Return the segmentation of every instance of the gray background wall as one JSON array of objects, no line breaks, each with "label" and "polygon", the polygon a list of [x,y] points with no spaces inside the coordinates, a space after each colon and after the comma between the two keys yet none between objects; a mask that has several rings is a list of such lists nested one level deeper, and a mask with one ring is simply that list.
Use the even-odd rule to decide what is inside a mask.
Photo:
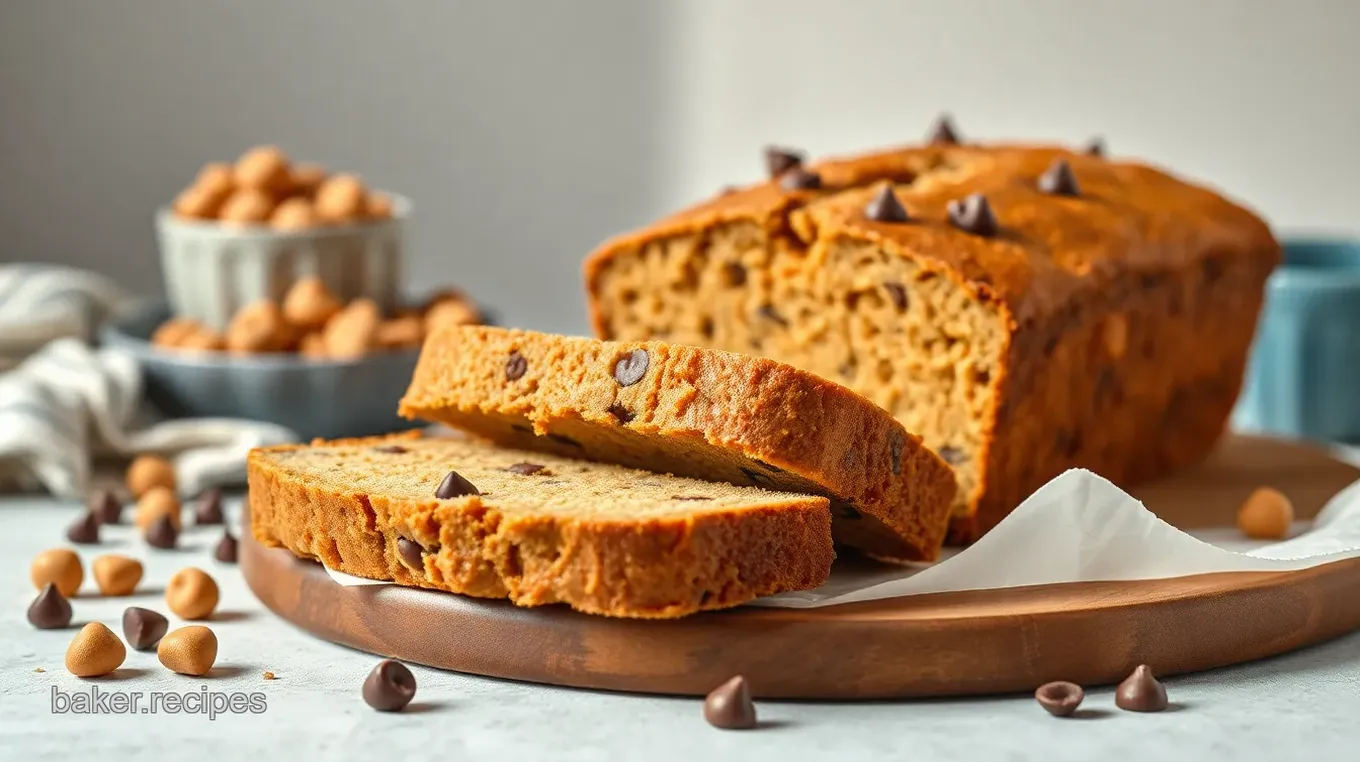
[{"label": "gray background wall", "polygon": [[459,281],[518,325],[572,332],[585,330],[579,258],[602,239],[711,192],[723,183],[759,176],[759,147],[772,140],[828,153],[919,138],[937,111],[950,109],[971,136],[1081,140],[1100,132],[1116,153],[1145,157],[1215,184],[1258,208],[1282,229],[1360,229],[1360,54],[1352,43],[1360,25],[1360,3],[1347,0],[918,0],[748,0],[417,2],[305,1],[48,0],[0,3],[0,261],[55,261],[102,269],[142,293],[160,290],[150,216],[208,160],[229,158],[253,143],[273,141],[295,155],[350,170],[415,199],[413,287]]}]

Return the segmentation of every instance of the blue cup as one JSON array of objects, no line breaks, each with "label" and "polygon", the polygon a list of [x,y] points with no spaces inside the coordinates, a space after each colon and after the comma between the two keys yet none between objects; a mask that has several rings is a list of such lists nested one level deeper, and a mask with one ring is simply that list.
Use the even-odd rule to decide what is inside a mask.
[{"label": "blue cup", "polygon": [[1267,282],[1266,299],[1235,420],[1239,427],[1293,438],[1339,442],[1360,442],[1360,239],[1296,239],[1283,242],[1284,261]]}]

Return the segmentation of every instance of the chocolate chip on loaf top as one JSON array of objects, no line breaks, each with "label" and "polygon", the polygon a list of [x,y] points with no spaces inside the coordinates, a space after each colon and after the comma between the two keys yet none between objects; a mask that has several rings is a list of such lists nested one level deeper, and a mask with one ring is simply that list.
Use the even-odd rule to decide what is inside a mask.
[{"label": "chocolate chip on loaf top", "polygon": [[250,519],[255,539],[357,576],[490,598],[507,598],[524,607],[563,602],[580,611],[619,617],[666,618],[737,605],[762,595],[814,587],[826,580],[833,557],[827,499],[688,479],[538,453],[512,450],[463,439],[421,439],[406,437],[347,440],[253,450],[248,463]]},{"label": "chocolate chip on loaf top", "polygon": [[768,359],[657,342],[616,343],[488,327],[449,327],[427,340],[400,411],[403,416],[445,423],[502,444],[741,485],[824,495],[832,499],[833,531],[837,540],[888,561],[935,559],[946,532],[955,483],[949,467],[882,409],[839,385]]},{"label": "chocolate chip on loaf top", "polygon": [[1144,165],[1106,160],[1102,150],[964,143],[947,121],[928,145],[818,162],[770,165],[777,178],[726,194],[604,244],[584,264],[594,327],[603,339],[634,341],[657,339],[765,356],[842,383],[889,411],[954,467],[959,480],[954,538],[972,540],[1045,482],[1069,467],[1084,466],[1124,484],[1155,476],[1204,456],[1222,431],[1234,402],[1267,276],[1280,257],[1278,245],[1261,219],[1217,194]]}]

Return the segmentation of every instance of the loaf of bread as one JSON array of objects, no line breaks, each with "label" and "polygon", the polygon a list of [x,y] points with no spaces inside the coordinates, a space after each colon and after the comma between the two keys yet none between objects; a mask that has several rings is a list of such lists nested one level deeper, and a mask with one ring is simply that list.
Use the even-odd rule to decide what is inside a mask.
[{"label": "loaf of bread", "polygon": [[601,246],[584,265],[597,336],[622,341],[663,340],[770,357],[841,383],[883,406],[954,466],[960,484],[951,539],[967,542],[987,530],[1036,488],[1069,467],[1087,467],[1123,485],[1153,477],[1202,458],[1221,434],[1236,397],[1268,275],[1280,257],[1279,246],[1262,220],[1211,191],[1179,180],[1151,167],[1054,147],[961,145],[946,130],[930,145],[804,165],[796,153],[770,152],[771,180],[726,194]]},{"label": "loaf of bread", "polygon": [[502,449],[469,440],[389,437],[252,450],[248,460],[249,508],[255,539],[357,576],[490,598],[506,598],[523,607],[565,602],[578,611],[619,617],[668,618],[736,605],[763,595],[815,587],[827,579],[833,555],[827,499],[674,477],[543,454]]},{"label": "loaf of bread", "polygon": [[711,480],[829,497],[836,540],[885,560],[933,560],[944,540],[956,487],[951,468],[885,411],[843,387],[797,369],[763,358],[656,342],[616,343],[481,326],[448,326],[428,339],[399,412],[406,417],[444,423],[506,445]]}]

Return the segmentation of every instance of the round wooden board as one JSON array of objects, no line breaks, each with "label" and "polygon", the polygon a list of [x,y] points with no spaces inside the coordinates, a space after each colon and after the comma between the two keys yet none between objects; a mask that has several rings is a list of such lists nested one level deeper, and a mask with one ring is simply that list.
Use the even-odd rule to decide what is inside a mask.
[{"label": "round wooden board", "polygon": [[[1297,572],[1216,574],[1145,582],[1083,583],[931,595],[813,609],[741,608],[670,621],[618,620],[579,614],[559,606],[523,610],[507,603],[390,585],[347,587],[334,582],[319,565],[258,544],[244,531],[241,565],[251,590],[274,612],[321,638],[376,654],[462,672],[561,685],[638,692],[702,695],[734,674],[745,674],[757,696],[771,698],[858,699],[982,694],[1030,690],[1057,678],[1092,686],[1119,681],[1141,662],[1163,675],[1203,670],[1282,653],[1360,628],[1360,607],[1353,603],[1360,584],[1360,558]],[[1169,522],[1187,528],[1230,525],[1235,508],[1256,485],[1273,484],[1293,498],[1301,518],[1310,518],[1333,493],[1360,476],[1360,471],[1310,447],[1258,438],[1229,437],[1201,467],[1132,492]]]}]

